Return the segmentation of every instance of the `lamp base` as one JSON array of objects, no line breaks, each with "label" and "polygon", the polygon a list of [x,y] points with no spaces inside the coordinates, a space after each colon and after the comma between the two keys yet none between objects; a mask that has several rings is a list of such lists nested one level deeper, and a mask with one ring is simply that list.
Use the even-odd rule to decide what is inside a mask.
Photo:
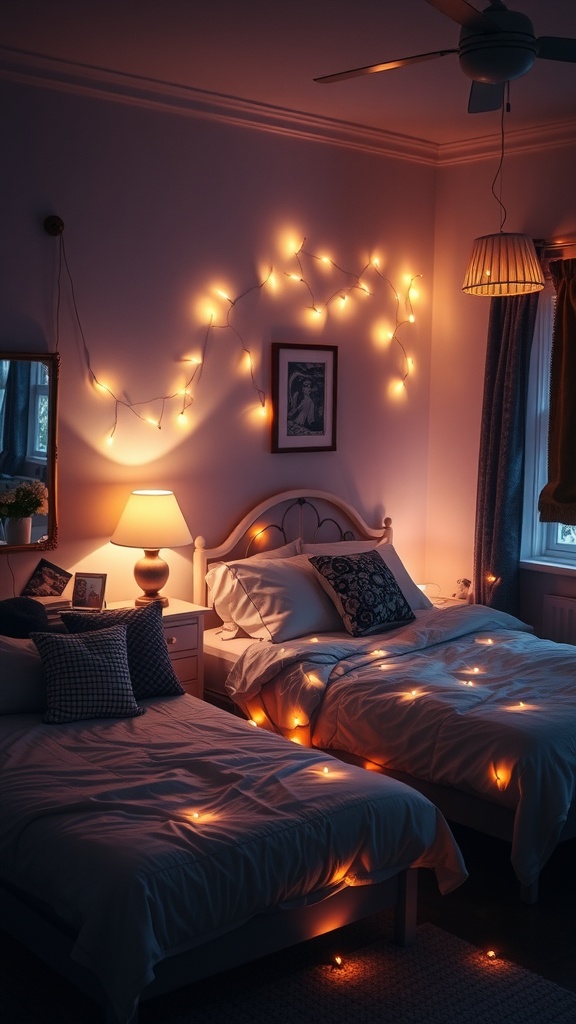
[{"label": "lamp base", "polygon": [[157,596],[151,595],[143,595],[137,598],[134,603],[136,607],[144,606],[155,602],[159,603],[163,607],[169,606],[169,599],[159,593]]},{"label": "lamp base", "polygon": [[169,568],[166,562],[159,557],[159,549],[149,549],[144,551],[144,556],[137,561],[134,567],[134,578],[143,592],[135,601],[136,606],[146,605],[158,601],[164,607],[168,605],[168,599],[158,592],[167,582],[169,575]]}]

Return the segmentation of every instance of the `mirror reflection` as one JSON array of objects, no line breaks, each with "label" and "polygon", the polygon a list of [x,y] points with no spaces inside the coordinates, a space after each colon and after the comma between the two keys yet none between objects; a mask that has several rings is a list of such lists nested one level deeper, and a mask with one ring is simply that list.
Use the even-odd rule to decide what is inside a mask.
[{"label": "mirror reflection", "polygon": [[57,542],[56,499],[56,412],[59,357],[55,354],[0,353],[0,551],[55,548]]}]

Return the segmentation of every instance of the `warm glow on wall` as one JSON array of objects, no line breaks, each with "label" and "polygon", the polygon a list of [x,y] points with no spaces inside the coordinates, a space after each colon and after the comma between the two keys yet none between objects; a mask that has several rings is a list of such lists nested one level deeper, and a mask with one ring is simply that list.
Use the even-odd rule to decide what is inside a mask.
[{"label": "warm glow on wall", "polygon": [[389,382],[388,389],[388,395],[391,400],[396,401],[402,400],[406,396],[405,379],[398,378]]},{"label": "warm glow on wall", "polygon": [[102,393],[113,395],[113,392],[110,386],[106,383],[95,378],[93,378],[92,383],[96,390]]},{"label": "warm glow on wall", "polygon": [[[187,380],[176,383],[170,392],[140,401],[130,399],[130,382],[113,386],[103,380],[93,371],[89,349],[84,341],[84,353],[90,380],[95,389],[114,403],[114,416],[106,441],[110,444],[116,433],[120,408],[125,408],[139,420],[161,431],[166,410],[173,402],[176,406],[173,417],[180,427],[191,427],[191,422],[185,413],[194,400],[214,331],[225,331],[239,343],[251,385],[257,397],[259,423],[267,421],[266,392],[257,379],[254,359],[234,312],[246,297],[266,290],[273,297],[279,292],[292,296],[307,329],[318,331],[325,327],[329,309],[337,315],[353,313],[357,301],[365,302],[377,300],[379,287],[384,284],[392,294],[396,307],[395,322],[387,329],[387,339],[399,346],[404,362],[404,371],[389,387],[389,396],[396,400],[405,393],[405,384],[414,366],[399,335],[406,325],[415,323],[413,304],[418,294],[413,284],[421,275],[404,275],[405,293],[403,297],[381,270],[381,256],[375,252],[358,271],[345,268],[326,249],[316,254],[306,247],[306,239],[299,238],[292,227],[282,231],[278,240],[282,266],[262,268],[258,280],[241,288],[223,279],[213,282],[202,297],[190,302],[189,317],[204,330],[200,354],[182,359],[187,365]],[[320,270],[320,283],[315,282],[314,269]],[[63,248],[63,236],[60,232],[59,241]],[[78,318],[81,336],[83,331]]]}]

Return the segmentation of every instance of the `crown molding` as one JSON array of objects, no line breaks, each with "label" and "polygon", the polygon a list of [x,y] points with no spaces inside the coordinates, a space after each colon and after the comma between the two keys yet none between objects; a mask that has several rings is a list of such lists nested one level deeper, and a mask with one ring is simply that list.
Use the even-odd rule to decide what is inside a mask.
[{"label": "crown molding", "polygon": [[[0,79],[46,88],[191,118],[199,118],[278,135],[436,167],[455,165],[491,158],[500,152],[500,134],[445,144],[439,144],[366,126],[171,83],[5,47],[0,49]],[[576,119],[506,133],[506,153],[527,153],[574,144],[576,136]]]},{"label": "crown molding", "polygon": [[0,78],[28,85],[32,84],[76,95],[89,96],[171,114],[205,119],[317,143],[323,143],[378,155],[436,166],[438,147],[433,143],[349,122],[322,117],[307,113],[139,76],[110,71],[102,68],[0,47]]},{"label": "crown molding", "polygon": [[[576,118],[517,130],[507,130],[505,138],[507,155],[514,154],[525,154],[538,151],[576,145]],[[471,162],[494,157],[500,153],[501,137],[498,133],[492,135],[439,146],[438,158],[437,162],[440,167]]]}]

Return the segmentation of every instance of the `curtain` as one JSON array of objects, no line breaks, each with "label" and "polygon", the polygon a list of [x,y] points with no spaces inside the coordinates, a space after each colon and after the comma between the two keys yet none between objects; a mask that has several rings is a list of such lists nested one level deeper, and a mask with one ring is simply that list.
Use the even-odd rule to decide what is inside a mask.
[{"label": "curtain", "polygon": [[4,432],[2,442],[2,453],[0,457],[0,473],[7,476],[16,476],[23,472],[26,459],[30,392],[30,360],[19,360],[17,357],[11,360],[6,382],[4,422]]},{"label": "curtain", "polygon": [[576,259],[554,261],[550,263],[550,271],[557,295],[551,358],[549,429],[548,441],[548,481],[540,495],[538,505],[541,522],[549,522],[576,525]]},{"label": "curtain", "polygon": [[519,567],[522,520],[525,430],[530,353],[538,303],[538,293],[492,299],[489,320],[480,443],[474,551],[474,600],[518,616],[519,604]]}]

